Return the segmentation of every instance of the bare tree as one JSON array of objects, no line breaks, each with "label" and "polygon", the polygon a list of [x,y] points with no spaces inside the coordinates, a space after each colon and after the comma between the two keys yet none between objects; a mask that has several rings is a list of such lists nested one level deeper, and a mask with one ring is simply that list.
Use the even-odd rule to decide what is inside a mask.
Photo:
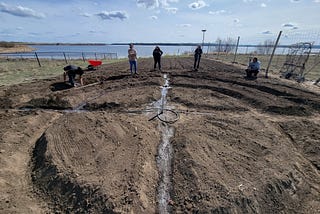
[{"label": "bare tree", "polygon": [[216,49],[217,52],[224,52],[228,53],[235,49],[236,45],[236,40],[230,37],[227,37],[229,38],[222,40],[224,39],[218,38],[217,37],[216,44],[217,44]]},{"label": "bare tree", "polygon": [[265,55],[271,54],[273,47],[275,43],[275,41],[271,40],[265,40],[264,43],[261,43],[257,46],[256,51],[259,54],[267,54]]}]

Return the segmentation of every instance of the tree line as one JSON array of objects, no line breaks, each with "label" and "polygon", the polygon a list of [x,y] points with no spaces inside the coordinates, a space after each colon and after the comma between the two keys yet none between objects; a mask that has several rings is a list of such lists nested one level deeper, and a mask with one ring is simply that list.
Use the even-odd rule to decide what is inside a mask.
[{"label": "tree line", "polygon": [[[233,38],[229,37],[225,39],[217,38],[216,42],[215,40],[214,51],[218,52],[222,52],[229,53],[234,51],[236,47],[237,40]],[[265,41],[256,45],[256,48],[254,52],[256,54],[271,54],[273,48],[275,44],[275,41],[271,40],[265,40]]]}]

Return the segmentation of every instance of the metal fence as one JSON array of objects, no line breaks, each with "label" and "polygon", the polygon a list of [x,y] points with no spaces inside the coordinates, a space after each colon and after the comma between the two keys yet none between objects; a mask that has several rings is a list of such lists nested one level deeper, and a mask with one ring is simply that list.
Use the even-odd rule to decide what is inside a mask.
[{"label": "metal fence", "polygon": [[28,52],[24,53],[0,53],[0,58],[8,60],[13,59],[36,59],[37,62],[40,68],[42,65],[42,60],[44,59],[49,60],[47,59],[56,60],[64,60],[67,65],[71,60],[83,60],[84,62],[90,59],[100,60],[104,59],[118,59],[117,53],[111,53],[91,52]]},{"label": "metal fence", "polygon": [[266,40],[259,42],[259,45],[243,45],[239,44],[240,37],[237,39],[229,39],[227,43],[205,43],[203,49],[205,57],[225,62],[247,66],[249,62],[253,57],[257,57],[261,64],[261,73],[265,72],[267,78],[269,70],[272,74],[277,74],[285,78],[291,78],[301,82],[305,80],[315,81],[316,83],[320,82],[320,33],[312,34],[308,32],[305,32],[299,36],[296,32],[293,39],[287,40],[293,36],[286,32],[282,34],[281,30],[276,40]]}]

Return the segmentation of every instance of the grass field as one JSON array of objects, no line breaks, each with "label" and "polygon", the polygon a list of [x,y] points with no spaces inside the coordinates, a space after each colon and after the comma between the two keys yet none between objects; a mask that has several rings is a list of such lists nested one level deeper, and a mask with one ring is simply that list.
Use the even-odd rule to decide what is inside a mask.
[{"label": "grass field", "polygon": [[[62,79],[63,68],[66,64],[65,60],[61,60],[41,59],[41,68],[36,59],[20,59],[22,58],[10,59],[0,58],[0,85],[8,85],[20,83],[25,82],[30,82],[39,79],[44,79],[54,77],[61,75]],[[207,54],[205,57],[212,59],[217,60],[228,63],[232,63],[244,66],[248,64],[249,60],[254,55],[244,54],[238,54],[235,58],[234,54]],[[320,78],[320,60],[318,55],[310,56],[304,72],[307,72],[304,79],[314,81]],[[280,72],[282,66],[285,61],[286,57],[285,55],[275,55],[269,68],[269,73],[276,74],[280,75],[279,70]],[[270,57],[269,55],[255,55],[261,63],[261,73],[264,75],[269,63]],[[76,60],[68,60],[68,64],[73,64],[84,68],[88,66],[88,62],[78,59]],[[107,60],[103,61],[103,64],[113,63],[122,60],[128,60],[126,59],[119,59],[115,60]],[[170,57],[169,55],[164,57]]]},{"label": "grass field", "polygon": [[[261,63],[261,69],[262,73],[264,73],[268,66],[270,58],[270,55],[258,55],[242,54],[238,54],[235,59],[234,54],[219,54],[221,55],[215,54],[209,54],[208,57],[214,59],[230,63],[234,62],[237,64],[245,66],[248,65],[249,59],[256,56]],[[314,55],[310,56],[308,61],[305,67],[304,73],[306,73],[305,75],[305,79],[308,80],[312,81],[317,80],[320,76],[320,59],[319,55]],[[274,56],[271,63],[269,68],[269,72],[275,74],[279,74],[280,76],[280,71],[286,59],[286,55],[274,55]],[[299,69],[295,70],[298,71]]]},{"label": "grass field", "polygon": [[[10,85],[25,82],[30,82],[39,79],[43,79],[55,77],[61,75],[61,80],[63,76],[63,67],[67,66],[65,60],[59,60],[41,59],[41,68],[38,64],[37,59],[0,59],[0,85]],[[69,60],[67,64],[73,64],[85,68],[89,65],[88,62],[83,62],[85,61],[79,59],[77,60]],[[102,62],[104,64],[113,63],[120,60],[107,60]]]}]

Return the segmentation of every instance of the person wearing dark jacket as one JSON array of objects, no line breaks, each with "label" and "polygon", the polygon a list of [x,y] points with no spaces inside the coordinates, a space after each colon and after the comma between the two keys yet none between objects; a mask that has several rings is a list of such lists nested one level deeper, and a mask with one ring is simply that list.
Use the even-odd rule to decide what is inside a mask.
[{"label": "person wearing dark jacket", "polygon": [[80,83],[82,85],[83,85],[83,81],[82,76],[84,72],[83,69],[77,66],[73,65],[69,65],[63,68],[64,72],[63,78],[64,76],[64,81],[66,81],[66,76],[68,76],[69,80],[69,82],[74,88],[75,84],[75,79],[76,75],[79,75]]},{"label": "person wearing dark jacket", "polygon": [[202,50],[200,45],[198,45],[194,52],[194,70],[198,71],[197,70],[199,69],[199,65],[202,53]]},{"label": "person wearing dark jacket", "polygon": [[156,68],[157,63],[158,65],[158,67],[161,72],[161,57],[163,53],[163,51],[158,47],[160,46],[156,46],[154,50],[153,50],[154,66],[154,71]]}]

